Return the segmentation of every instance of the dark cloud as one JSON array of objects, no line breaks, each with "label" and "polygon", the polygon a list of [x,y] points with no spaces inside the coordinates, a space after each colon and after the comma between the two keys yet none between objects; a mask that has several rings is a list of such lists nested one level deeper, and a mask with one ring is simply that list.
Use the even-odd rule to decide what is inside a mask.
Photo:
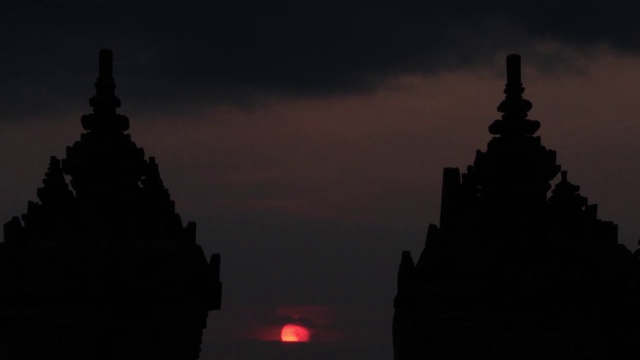
[{"label": "dark cloud", "polygon": [[537,51],[535,45],[543,42],[558,43],[587,55],[592,47],[606,46],[622,51],[635,51],[639,43],[635,10],[626,5],[542,1],[533,3],[506,1],[474,2],[469,1],[431,2],[411,6],[386,4],[382,2],[351,3],[311,2],[209,2],[205,4],[179,3],[135,3],[120,1],[21,2],[7,4],[0,16],[0,29],[4,55],[0,59],[3,86],[0,105],[7,115],[21,115],[52,111],[62,111],[70,105],[86,106],[78,101],[87,97],[95,73],[96,53],[99,48],[109,47],[115,50],[117,78],[121,86],[120,93],[128,102],[163,109],[192,107],[223,102],[246,106],[256,105],[263,96],[322,96],[374,90],[378,84],[391,76],[410,73],[432,73],[440,70],[481,65],[493,60],[496,54],[513,51],[529,52],[543,64],[567,55],[562,52]]}]

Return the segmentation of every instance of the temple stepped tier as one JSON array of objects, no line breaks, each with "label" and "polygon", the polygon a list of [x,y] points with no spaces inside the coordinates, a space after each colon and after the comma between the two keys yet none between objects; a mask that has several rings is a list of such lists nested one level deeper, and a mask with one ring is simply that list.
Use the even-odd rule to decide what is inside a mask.
[{"label": "temple stepped tier", "polygon": [[[408,251],[403,252],[398,277],[398,291],[394,301],[393,343],[396,360],[421,359],[626,359],[640,356],[636,343],[640,335],[639,308],[640,302],[640,261],[617,240],[617,224],[597,219],[597,205],[590,204],[556,162],[556,153],[544,147],[536,133],[541,123],[526,118],[533,105],[521,96],[524,91],[520,77],[520,56],[511,54],[507,59],[507,81],[504,101],[497,107],[503,117],[490,125],[489,130],[494,137],[489,141],[486,151],[477,151],[475,162],[462,173],[456,168],[444,168],[440,225],[430,224],[424,249],[416,263]],[[551,182],[559,176],[560,180],[552,187]]]},{"label": "temple stepped tier", "polygon": [[[158,165],[153,157],[145,158],[144,150],[136,145],[125,132],[129,127],[129,118],[115,112],[120,103],[114,92],[116,87],[112,75],[112,55],[110,50],[101,50],[96,95],[89,100],[94,112],[82,117],[83,132],[81,139],[66,149],[66,159],[52,157],[41,188],[37,191],[39,202],[29,202],[27,212],[20,218],[14,217],[4,226],[4,243],[0,243],[0,359],[156,359],[194,360],[199,357],[201,338],[209,310],[220,309],[221,287],[219,276],[220,257],[215,253],[208,262],[200,246],[196,244],[196,225],[192,221],[184,225],[160,176]],[[65,178],[70,177],[70,187]]]}]

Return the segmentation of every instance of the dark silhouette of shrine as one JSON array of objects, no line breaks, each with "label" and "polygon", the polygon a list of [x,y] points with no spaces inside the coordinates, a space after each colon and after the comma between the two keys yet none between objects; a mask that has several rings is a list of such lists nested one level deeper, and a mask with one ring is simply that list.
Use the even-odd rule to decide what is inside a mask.
[{"label": "dark silhouette of shrine", "polygon": [[[496,109],[504,115],[489,126],[492,137],[485,152],[477,150],[474,164],[461,173],[457,168],[444,168],[440,221],[440,225],[429,225],[424,249],[415,265],[410,252],[403,251],[398,277],[398,290],[394,301],[393,338],[395,360],[430,359],[629,359],[639,357],[640,261],[625,246],[618,243],[616,224],[598,219],[596,205],[589,203],[556,162],[556,153],[541,146],[540,136],[534,136],[541,123],[526,118],[533,105],[523,97],[519,54],[507,56],[507,80],[504,99]],[[552,189],[551,182],[559,173],[560,179]]]},{"label": "dark silhouette of shrine", "polygon": [[[94,112],[81,117],[84,132],[81,139],[66,149],[66,159],[52,157],[41,188],[36,192],[40,202],[29,202],[26,214],[11,219],[4,227],[4,243],[0,243],[0,359],[157,359],[194,360],[199,357],[202,332],[206,325],[208,311],[220,308],[221,288],[219,277],[220,256],[215,253],[208,262],[200,246],[196,244],[196,225],[191,221],[184,226],[164,185],[154,157],[146,159],[143,149],[138,147],[125,132],[129,127],[129,118],[115,112],[121,101],[113,94],[116,87],[112,75],[112,54],[110,50],[101,50],[99,58],[99,74],[95,84],[96,94],[89,100]],[[64,176],[70,177],[70,188]]]}]

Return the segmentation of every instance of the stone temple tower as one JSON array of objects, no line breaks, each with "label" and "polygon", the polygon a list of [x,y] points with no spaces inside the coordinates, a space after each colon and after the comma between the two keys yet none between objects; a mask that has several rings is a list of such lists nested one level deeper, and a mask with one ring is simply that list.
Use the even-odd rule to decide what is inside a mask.
[{"label": "stone temple tower", "polygon": [[201,338],[209,310],[220,309],[221,287],[219,276],[220,255],[214,254],[208,262],[200,246],[196,244],[196,226],[194,222],[183,223],[160,176],[158,165],[153,157],[145,158],[144,151],[133,142],[128,134],[129,118],[116,112],[121,103],[114,93],[116,87],[112,74],[112,51],[102,49],[99,56],[99,75],[95,84],[96,94],[89,100],[94,112],[83,116],[81,122],[85,132],[78,141],[66,149],[66,159],[51,158],[42,186],[37,191],[39,202],[29,202],[26,214],[11,219],[4,227],[4,242],[0,244],[0,359],[157,359],[194,360],[199,357]]},{"label": "stone temple tower", "polygon": [[[598,219],[596,206],[579,193],[580,187],[571,183],[556,161],[556,153],[542,146],[540,137],[535,135],[541,123],[527,118],[533,104],[523,97],[519,55],[507,56],[507,80],[504,99],[496,109],[504,115],[488,127],[493,136],[485,151],[477,151],[474,163],[463,174],[456,168],[444,168],[440,225],[429,225],[424,249],[416,263],[408,251],[403,252],[398,277],[398,290],[394,301],[393,340],[395,360],[484,359],[627,359],[639,356],[636,344],[639,337],[640,262],[628,249],[617,242],[617,224]],[[559,174],[560,180],[551,185]]]}]

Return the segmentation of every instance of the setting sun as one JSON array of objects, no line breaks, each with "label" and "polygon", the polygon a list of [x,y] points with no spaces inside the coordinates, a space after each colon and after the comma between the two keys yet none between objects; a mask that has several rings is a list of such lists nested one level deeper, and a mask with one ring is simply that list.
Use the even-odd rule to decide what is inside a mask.
[{"label": "setting sun", "polygon": [[303,326],[292,324],[287,324],[282,328],[281,335],[281,340],[284,342],[309,342],[310,338],[309,330]]}]

